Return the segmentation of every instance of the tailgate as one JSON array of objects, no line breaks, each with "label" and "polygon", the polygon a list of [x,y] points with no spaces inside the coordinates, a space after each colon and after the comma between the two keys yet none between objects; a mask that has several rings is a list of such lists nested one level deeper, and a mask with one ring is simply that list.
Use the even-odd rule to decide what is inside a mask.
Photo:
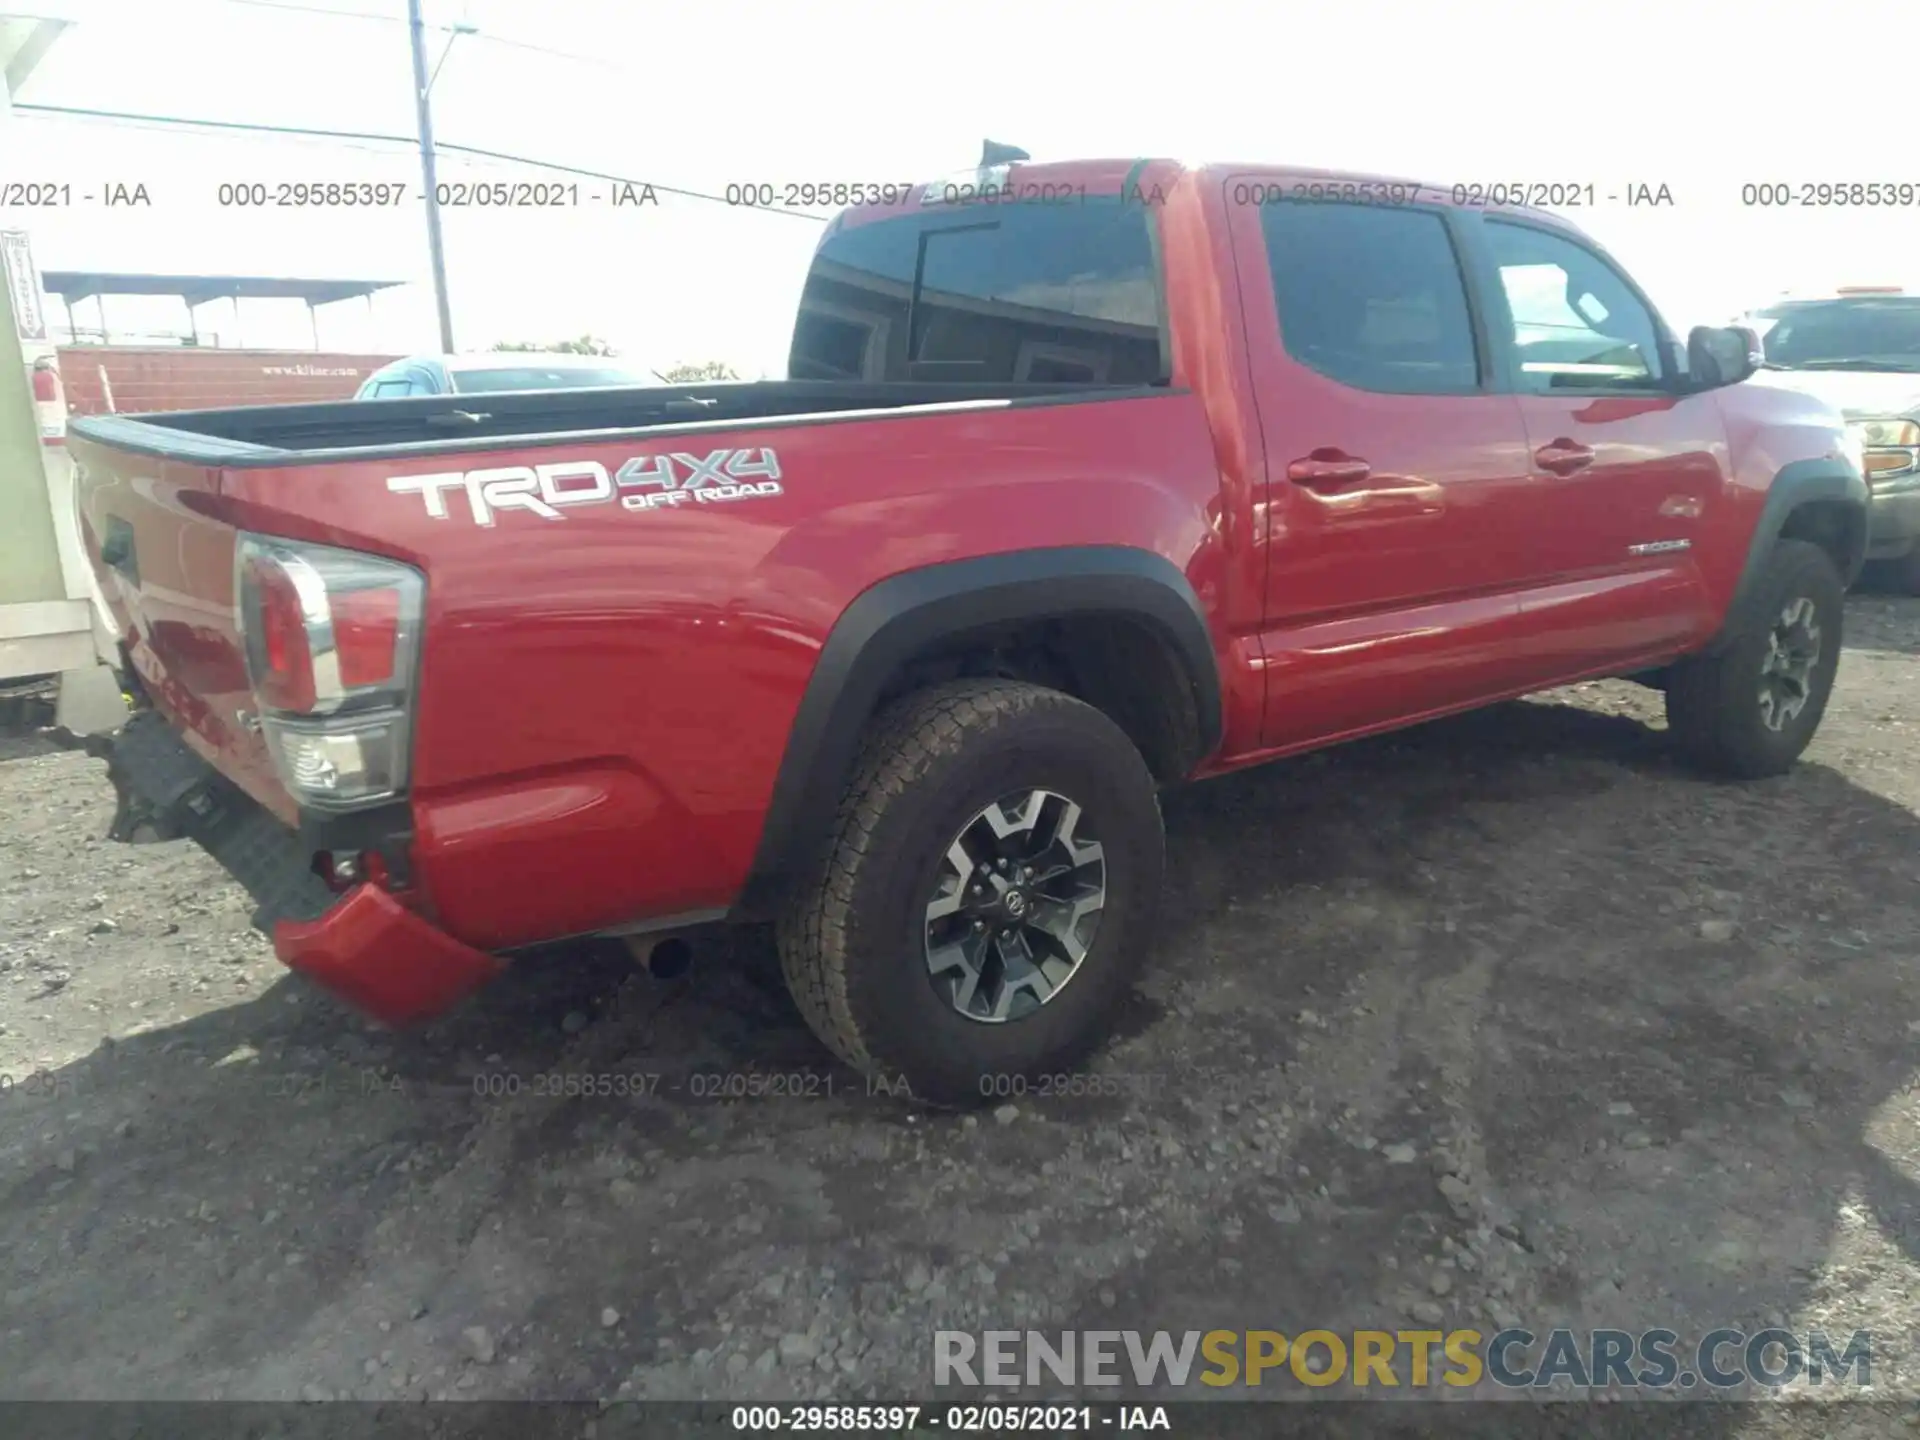
[{"label": "tailgate", "polygon": [[129,453],[77,435],[70,439],[81,541],[138,683],[189,745],[219,771],[288,824],[297,823],[297,808],[276,775],[262,733],[248,724],[255,707],[237,623],[234,592],[236,528],[221,518],[219,469]]}]

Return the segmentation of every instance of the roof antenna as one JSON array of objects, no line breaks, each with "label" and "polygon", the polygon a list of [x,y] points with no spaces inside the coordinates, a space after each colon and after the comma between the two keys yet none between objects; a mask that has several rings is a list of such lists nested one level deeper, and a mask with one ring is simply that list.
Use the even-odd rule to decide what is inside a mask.
[{"label": "roof antenna", "polygon": [[1014,146],[1003,144],[985,139],[979,164],[982,169],[1020,161],[1030,161],[1032,157],[1027,151]]}]

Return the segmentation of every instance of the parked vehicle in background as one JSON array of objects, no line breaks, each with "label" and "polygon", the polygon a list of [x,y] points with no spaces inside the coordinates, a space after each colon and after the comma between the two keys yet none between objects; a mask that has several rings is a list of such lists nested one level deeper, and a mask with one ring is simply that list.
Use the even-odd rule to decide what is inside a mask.
[{"label": "parked vehicle in background", "polygon": [[435,395],[650,385],[661,382],[650,372],[625,366],[607,356],[509,351],[456,356],[422,355],[399,359],[370,375],[355,394],[355,400],[388,399]]},{"label": "parked vehicle in background", "polygon": [[1449,188],[1306,171],[1121,160],[1005,168],[842,212],[823,235],[801,298],[789,373],[819,378],[78,420],[73,431],[86,549],[113,609],[140,709],[114,747],[118,829],[192,835],[251,889],[283,961],[393,1022],[433,1014],[531,947],[579,935],[667,938],[704,924],[775,921],[786,980],[813,1030],[846,1062],[926,1100],[974,1104],[1074,1065],[1100,1040],[1150,946],[1164,869],[1161,788],[1595,676],[1631,676],[1663,688],[1674,743],[1697,763],[1738,778],[1788,770],[1819,725],[1840,653],[1844,595],[1865,548],[1866,488],[1838,412],[1815,398],[1753,384],[1753,336],[1701,327],[1682,346],[1625,272],[1569,222],[1535,210],[1451,204]]},{"label": "parked vehicle in background", "polygon": [[1779,381],[1828,401],[1840,410],[1864,450],[1864,469],[1872,492],[1867,560],[1884,565],[1902,590],[1920,595],[1920,295],[1894,287],[1857,287],[1781,300],[1754,310],[1739,321],[1760,335],[1767,372],[1780,372]]}]

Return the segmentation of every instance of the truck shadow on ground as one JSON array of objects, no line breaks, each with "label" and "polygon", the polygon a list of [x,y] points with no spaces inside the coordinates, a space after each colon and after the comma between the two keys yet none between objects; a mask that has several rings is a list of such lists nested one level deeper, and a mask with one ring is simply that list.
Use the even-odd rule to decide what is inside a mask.
[{"label": "truck shadow on ground", "polygon": [[[1920,1139],[1890,1104],[1914,1079],[1912,873],[1920,819],[1813,758],[1784,779],[1736,787],[1692,779],[1636,717],[1529,701],[1198,786],[1167,801],[1171,870],[1160,951],[1122,1036],[1094,1069],[1168,1082],[1090,1098],[1022,1096],[1023,1123],[970,1127],[857,1091],[760,973],[710,949],[686,978],[660,984],[606,949],[519,970],[450,1018],[408,1035],[377,1032],[289,978],[254,1000],[133,1037],[10,1088],[0,1186],[1,1390],[17,1397],[295,1395],[316,1376],[329,1393],[432,1394],[472,1367],[461,1332],[485,1322],[507,1352],[483,1393],[580,1397],[609,1393],[641,1340],[689,1348],[774,1265],[832,1254],[849,1278],[894,1286],[909,1261],[964,1265],[967,1244],[928,1238],[928,1209],[1001,1206],[1004,1220],[1062,1224],[1061,1199],[1034,1175],[1141,1198],[1136,1246],[1105,1260],[1028,1251],[1054,1324],[1089,1328],[1392,1328],[1450,1239],[1496,1219],[1516,1236],[1504,1295],[1454,1267],[1447,1320],[1489,1330],[1489,1306],[1513,1307],[1531,1325],[1758,1325],[1824,1305],[1842,1269],[1920,1263],[1920,1193],[1903,1157]],[[887,1391],[926,1390],[924,1330],[896,1352],[871,1351],[870,1378]],[[668,1244],[631,1209],[665,1192],[716,1217]],[[736,1095],[697,1076],[813,1076],[813,1090]],[[1285,1163],[1268,1166],[1244,1142],[1253,1117],[1281,1118]],[[795,1189],[712,1168],[730,1154],[782,1165]],[[781,1374],[727,1375],[717,1393],[789,1394]],[[629,1300],[617,1332],[594,1322],[611,1273]],[[1464,1220],[1434,1182],[1457,1171],[1473,1192]],[[988,1296],[957,1320],[1028,1324]],[[565,1094],[564,1075],[583,1076],[626,1093]],[[1411,1165],[1381,1158],[1402,1139],[1419,1155]],[[1159,1214],[1149,1197],[1178,1193],[1190,1203]],[[1872,1286],[1848,1302],[1873,1320]],[[744,1232],[718,1211],[759,1216]]]},{"label": "truck shadow on ground", "polygon": [[[1857,1326],[1905,1334],[1904,1280],[1859,1293],[1861,1276],[1918,1263],[1912,1122],[1895,1102],[1911,1089],[1917,1057],[1913,984],[1920,943],[1904,861],[1920,838],[1916,816],[1812,758],[1784,779],[1740,787],[1699,780],[1676,765],[1659,733],[1627,716],[1534,701],[1455,719],[1187,796],[1169,814],[1188,842],[1172,945],[1237,963],[1220,938],[1222,910],[1251,909],[1274,944],[1244,949],[1244,974],[1281,954],[1279,991],[1312,996],[1292,1027],[1272,1025],[1278,997],[1237,1037],[1220,1004],[1208,1029],[1209,1075],[1261,1063],[1263,1038],[1283,1038],[1285,1058],[1331,1071],[1333,1084],[1300,1074],[1298,1103],[1323,1126],[1303,1180],[1243,1191],[1244,1239],[1224,1271],[1218,1242],[1169,1258],[1079,1323],[1092,1328],[1146,1313],[1171,1326],[1363,1327],[1406,1320],[1378,1300],[1427,1301],[1430,1276],[1447,1312],[1488,1332],[1503,1322],[1691,1330],[1824,1321],[1840,1346]],[[1476,1220],[1498,1220],[1520,1240],[1504,1247],[1521,1284],[1503,1296],[1448,1258]],[[1466,1178],[1472,1213],[1465,1221],[1434,1184],[1448,1173]],[[1408,1142],[1415,1164],[1382,1163],[1388,1142]],[[1233,998],[1251,1005],[1252,979]]]}]

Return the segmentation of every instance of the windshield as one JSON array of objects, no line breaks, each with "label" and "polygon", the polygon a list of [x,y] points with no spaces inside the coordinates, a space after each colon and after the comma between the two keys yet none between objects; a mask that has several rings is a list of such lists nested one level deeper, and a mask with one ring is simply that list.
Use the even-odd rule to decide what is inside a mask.
[{"label": "windshield", "polygon": [[459,371],[452,376],[455,390],[461,393],[540,390],[610,386],[631,386],[646,383],[639,377],[629,372],[616,369],[517,366],[510,368]]},{"label": "windshield", "polygon": [[1920,297],[1866,297],[1851,299],[1780,304],[1757,312],[1753,318],[1761,323],[1763,347],[1768,363],[1788,369],[1849,368],[1867,370],[1920,371]]}]

